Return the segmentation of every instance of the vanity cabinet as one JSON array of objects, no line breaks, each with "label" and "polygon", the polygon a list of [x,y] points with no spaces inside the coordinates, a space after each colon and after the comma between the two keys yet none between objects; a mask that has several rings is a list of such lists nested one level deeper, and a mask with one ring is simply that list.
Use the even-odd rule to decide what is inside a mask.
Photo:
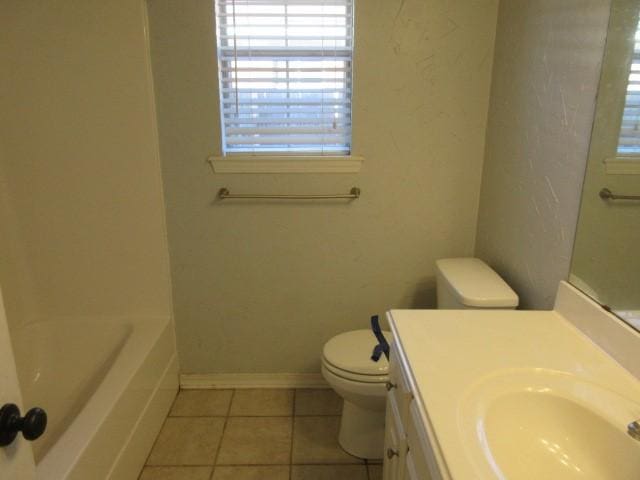
[{"label": "vanity cabinet", "polygon": [[437,469],[435,458],[429,447],[429,439],[423,424],[418,406],[415,400],[408,370],[408,366],[404,365],[394,342],[391,348],[387,399],[383,473],[383,480],[441,480],[442,478]]},{"label": "vanity cabinet", "polygon": [[[561,284],[554,311],[470,310],[393,310],[387,314],[392,335],[387,413],[387,449],[391,449],[389,457],[385,457],[384,480],[471,480],[505,478],[552,480],[583,478],[640,480],[640,443],[627,434],[627,425],[640,417],[640,336],[573,287]],[[595,343],[600,342],[612,349],[610,354]]]}]

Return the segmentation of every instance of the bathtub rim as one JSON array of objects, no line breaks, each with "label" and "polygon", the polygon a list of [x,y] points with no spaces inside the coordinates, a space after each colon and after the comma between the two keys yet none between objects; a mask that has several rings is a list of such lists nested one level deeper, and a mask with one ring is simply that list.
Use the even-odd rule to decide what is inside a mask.
[{"label": "bathtub rim", "polygon": [[[97,435],[120,398],[125,394],[136,374],[153,348],[167,330],[174,325],[169,317],[140,317],[134,318],[128,317],[110,321],[130,323],[133,328],[119,354],[95,391],[72,422],[36,466],[36,479],[59,480],[67,478],[82,458],[92,441]],[[166,365],[162,365],[160,370],[164,371]],[[172,353],[175,354],[175,340]]]}]

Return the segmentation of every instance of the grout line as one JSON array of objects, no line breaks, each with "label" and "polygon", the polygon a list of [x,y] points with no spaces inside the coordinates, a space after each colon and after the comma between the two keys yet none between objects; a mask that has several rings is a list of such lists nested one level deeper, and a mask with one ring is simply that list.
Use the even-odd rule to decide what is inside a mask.
[{"label": "grout line", "polygon": [[138,477],[139,480],[146,466],[153,466],[148,464],[149,460],[152,453],[165,426],[167,421],[170,417],[170,413],[175,403],[180,392],[179,388],[175,396],[168,413],[167,414],[158,433],[155,438],[151,447]]},{"label": "grout line", "polygon": [[[239,418],[254,418],[252,419],[261,418],[293,418],[293,415],[274,415],[268,414],[270,415],[194,415],[172,416],[166,418],[184,418],[188,419],[205,418],[228,418],[232,419]],[[296,418],[340,418],[342,415],[297,415]]]},{"label": "grout line", "polygon": [[277,414],[255,415],[250,415],[244,414],[242,415],[231,415],[228,417],[233,418],[268,418],[266,417],[275,418],[289,418],[293,416],[290,414],[286,415],[282,414]]},{"label": "grout line", "polygon": [[226,413],[225,415],[173,415],[169,417],[169,416],[166,418],[185,418],[189,419],[189,418],[193,419],[200,418],[227,418],[227,417]]},{"label": "grout line", "polygon": [[297,417],[341,417],[341,414],[296,414]]},{"label": "grout line", "polygon": [[[225,415],[204,415],[190,416],[186,415],[176,416],[170,416],[170,410],[162,425],[161,432],[169,418],[224,418],[222,431],[217,449],[213,460],[213,464],[191,465],[150,465],[147,463],[160,435],[160,432],[154,442],[143,468],[147,466],[152,467],[208,467],[212,469],[209,479],[213,480],[215,469],[218,464],[219,457],[226,429],[231,418],[266,418],[270,417],[283,418],[290,418],[291,422],[291,439],[289,459],[289,464],[249,464],[243,463],[219,465],[226,467],[273,467],[277,466],[282,467],[287,466],[289,469],[288,479],[292,480],[293,474],[293,454],[295,431],[295,419],[302,417],[318,417],[322,418],[333,417],[340,417],[340,414],[327,415],[329,414],[298,415],[296,409],[296,401],[298,390],[297,388],[292,388],[293,395],[292,402],[292,409],[290,415],[253,415],[231,416],[231,411],[237,390],[235,389],[225,389],[231,391],[231,397]],[[294,465],[310,465],[314,466],[363,465],[366,471],[366,476],[367,480],[371,480],[370,465],[369,460],[363,459],[358,459],[354,458],[358,463],[304,462],[297,463]],[[172,407],[175,403],[175,398]]]},{"label": "grout line", "polygon": [[[320,462],[304,462],[302,463],[290,464],[286,463],[240,463],[218,464],[219,467],[284,467],[293,465],[294,466],[365,466],[365,463],[342,463],[328,462],[324,463]],[[161,465],[145,465],[148,467],[157,468],[172,467],[170,468],[178,467],[182,467],[186,468],[197,467],[201,468],[208,467],[210,468],[215,466],[208,464],[163,464]]]},{"label": "grout line", "polygon": [[293,448],[295,431],[296,405],[296,400],[297,390],[293,389],[292,407],[291,428],[291,440],[289,462],[289,480],[292,480],[293,458]]},{"label": "grout line", "polygon": [[218,460],[219,455],[222,445],[229,418],[229,416],[235,395],[236,391],[232,390],[231,398],[230,398],[224,422],[222,431],[220,437],[218,446],[216,450],[216,453],[213,460],[213,466],[211,474],[210,480],[212,480]]},{"label": "grout line", "polygon": [[[236,418],[265,418],[269,417],[282,418],[289,418],[294,415],[288,414],[280,414],[250,415],[246,414],[240,415],[235,415],[219,414],[217,415],[168,415],[167,418]],[[341,414],[296,414],[295,417],[341,417]]]}]

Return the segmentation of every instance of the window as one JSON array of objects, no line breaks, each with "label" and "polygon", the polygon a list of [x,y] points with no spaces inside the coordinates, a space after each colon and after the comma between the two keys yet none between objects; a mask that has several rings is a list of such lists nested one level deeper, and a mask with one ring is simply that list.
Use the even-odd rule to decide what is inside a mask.
[{"label": "window", "polygon": [[620,157],[640,157],[640,25],[635,33],[633,53],[628,79],[627,90],[624,109],[618,143],[617,154]]},{"label": "window", "polygon": [[218,59],[223,148],[223,154],[349,155],[351,147],[351,109],[353,34],[353,0],[216,0]]}]

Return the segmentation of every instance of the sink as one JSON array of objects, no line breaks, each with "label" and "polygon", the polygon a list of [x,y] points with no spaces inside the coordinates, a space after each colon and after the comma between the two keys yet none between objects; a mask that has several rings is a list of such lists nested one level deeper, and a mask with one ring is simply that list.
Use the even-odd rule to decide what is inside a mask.
[{"label": "sink", "polygon": [[614,425],[592,411],[566,398],[546,393],[519,392],[505,395],[495,400],[488,409],[484,422],[484,433],[495,463],[506,478],[593,479],[640,479],[640,451],[627,434],[624,425]]},{"label": "sink", "polygon": [[640,441],[635,440],[626,433],[627,423],[640,418],[640,405],[620,394],[570,374],[546,370],[531,369],[505,372],[488,376],[477,383],[468,391],[461,403],[458,430],[464,441],[466,451],[482,478],[517,479],[597,479],[640,480]]}]

